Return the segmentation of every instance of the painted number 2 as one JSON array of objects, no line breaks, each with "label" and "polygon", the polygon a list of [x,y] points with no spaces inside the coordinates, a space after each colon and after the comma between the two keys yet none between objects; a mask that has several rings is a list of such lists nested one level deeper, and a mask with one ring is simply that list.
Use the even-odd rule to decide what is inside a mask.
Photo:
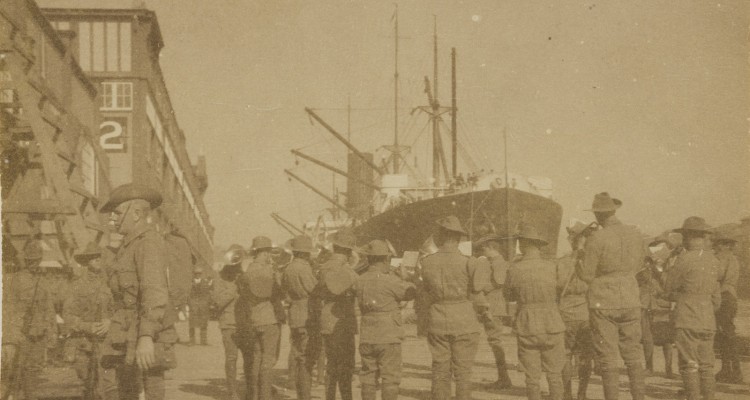
[{"label": "painted number 2", "polygon": [[102,149],[112,151],[124,151],[124,142],[122,138],[123,131],[123,127],[119,121],[104,121],[100,126],[101,135],[100,138],[100,145]]}]

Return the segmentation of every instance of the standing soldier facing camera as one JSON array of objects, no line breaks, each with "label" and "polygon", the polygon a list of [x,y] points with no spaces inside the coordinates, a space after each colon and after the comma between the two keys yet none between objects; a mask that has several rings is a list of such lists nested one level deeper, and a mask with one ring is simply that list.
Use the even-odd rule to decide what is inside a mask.
[{"label": "standing soldier facing camera", "polygon": [[177,319],[177,309],[170,304],[167,279],[168,274],[165,244],[163,239],[150,222],[150,212],[162,203],[162,196],[152,189],[133,183],[120,186],[114,189],[108,202],[101,208],[101,212],[110,214],[110,222],[118,233],[124,237],[115,257],[109,282],[114,300],[114,310],[109,332],[103,346],[103,353],[108,360],[105,368],[118,367],[118,382],[121,398],[127,400],[138,398],[142,383],[146,400],[159,400],[165,397],[164,372],[176,366],[173,346],[177,339],[174,323]]},{"label": "standing soldier facing camera", "polygon": [[605,400],[617,399],[619,395],[619,373],[617,356],[618,350],[627,368],[632,398],[636,400],[643,400],[645,388],[641,336],[641,306],[636,275],[641,268],[645,257],[645,248],[641,234],[635,227],[622,224],[615,216],[615,212],[623,204],[619,200],[611,198],[607,192],[596,194],[591,207],[597,221],[602,228],[591,234],[585,245],[583,262],[577,266],[578,276],[589,285],[587,296],[593,340],[599,367],[601,371]]},{"label": "standing soldier facing camera", "polygon": [[226,384],[230,400],[239,400],[236,382],[238,348],[233,340],[236,332],[235,305],[238,295],[236,279],[242,272],[241,265],[244,258],[244,249],[236,244],[232,244],[224,255],[223,266],[215,283],[212,293],[212,300],[217,307],[219,314],[219,327],[221,331],[225,357],[225,368]]},{"label": "standing soldier facing camera", "polygon": [[356,237],[345,231],[337,232],[333,239],[333,253],[327,261],[319,267],[319,281],[314,293],[315,301],[322,302],[319,319],[320,327],[326,354],[326,400],[335,400],[337,386],[343,400],[352,400],[352,376],[354,367],[356,320],[354,308],[354,300],[353,287],[357,275],[353,269],[354,254],[353,250],[356,246]]},{"label": "standing soldier facing camera", "polygon": [[272,241],[263,235],[253,238],[251,250],[252,261],[248,266],[246,272],[237,278],[237,288],[239,295],[235,308],[237,328],[235,339],[242,353],[247,389],[246,400],[272,399],[272,370],[277,360],[281,325],[284,313],[280,313],[281,291],[278,285],[271,259]]},{"label": "standing soldier facing camera", "polygon": [[436,253],[422,259],[422,276],[429,299],[429,315],[428,342],[432,358],[432,398],[438,400],[448,400],[451,396],[451,377],[456,378],[456,400],[467,400],[471,398],[472,389],[471,384],[472,367],[477,350],[481,328],[473,302],[481,308],[481,313],[486,313],[488,308],[482,292],[487,283],[482,280],[482,274],[477,261],[461,254],[458,248],[460,239],[468,235],[454,215],[436,221],[439,228],[434,242],[440,247]]},{"label": "standing soldier facing camera", "polygon": [[677,303],[674,309],[675,321],[675,343],[679,357],[679,365],[688,400],[713,400],[715,381],[713,367],[715,360],[713,347],[716,328],[715,312],[719,309],[721,298],[718,276],[719,262],[710,250],[706,237],[711,229],[701,217],[689,217],[684,222],[681,228],[673,230],[682,234],[685,251],[677,257],[674,267],[668,274],[666,289],[669,299]]},{"label": "standing soldier facing camera", "polygon": [[382,380],[381,400],[397,400],[401,375],[401,343],[404,337],[401,316],[400,302],[412,300],[415,296],[416,290],[414,285],[406,282],[391,272],[389,261],[391,254],[387,244],[381,240],[374,240],[359,251],[368,257],[368,269],[356,279],[355,287],[356,296],[361,311],[360,350],[362,365],[360,373],[361,393],[362,400],[375,400],[378,377]]},{"label": "standing soldier facing camera", "polygon": [[207,330],[210,311],[211,294],[213,283],[211,279],[205,278],[203,268],[197,266],[193,271],[193,281],[188,302],[189,310],[189,331],[190,345],[195,345],[195,331],[199,329],[200,335],[200,341],[201,345],[208,345],[207,336]]},{"label": "standing soldier facing camera", "polygon": [[518,302],[518,308],[514,328],[517,335],[519,361],[526,378],[526,393],[529,400],[541,400],[540,381],[542,370],[546,373],[551,400],[559,400],[563,399],[563,384],[561,375],[565,362],[564,333],[566,329],[556,303],[557,297],[556,266],[552,261],[542,259],[540,249],[548,243],[536,231],[532,226],[524,225],[517,237],[523,258],[512,266],[508,273],[506,288],[509,300]]},{"label": "standing soldier facing camera", "polygon": [[[105,387],[113,388],[116,384],[115,371],[111,369],[106,370],[100,367],[100,344],[109,331],[113,304],[111,291],[107,284],[107,279],[101,264],[101,252],[97,245],[92,242],[87,246],[85,250],[75,255],[75,260],[86,269],[80,277],[71,283],[71,288],[63,305],[63,318],[65,322],[65,327],[69,334],[65,344],[67,361],[72,362],[78,376],[84,384],[84,399],[117,399],[117,394],[114,390],[109,393],[102,393],[100,388]],[[107,381],[106,385],[100,385],[99,381]]]}]

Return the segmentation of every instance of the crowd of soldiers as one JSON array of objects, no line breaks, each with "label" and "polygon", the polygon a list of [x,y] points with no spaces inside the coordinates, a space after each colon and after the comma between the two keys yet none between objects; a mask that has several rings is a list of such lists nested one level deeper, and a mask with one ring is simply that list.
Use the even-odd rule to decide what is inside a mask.
[{"label": "crowd of soldiers", "polygon": [[[547,259],[541,251],[549,243],[532,224],[521,224],[517,233],[510,236],[490,234],[472,242],[474,256],[464,256],[458,247],[469,235],[454,215],[436,221],[432,238],[438,250],[423,251],[413,274],[391,264],[394,253],[389,242],[378,238],[361,247],[349,230],[335,233],[330,250],[320,255],[309,236],[292,237],[284,246],[292,260],[282,261],[271,239],[258,235],[248,249],[233,244],[227,251],[217,279],[211,280],[195,269],[191,303],[190,341],[195,344],[195,329],[199,329],[201,343],[205,345],[209,303],[215,304],[225,352],[225,369],[230,399],[239,400],[236,359],[242,354],[247,400],[272,399],[273,368],[280,357],[281,324],[288,324],[290,332],[289,375],[299,400],[311,399],[313,369],[325,353],[325,399],[351,399],[357,334],[360,357],[359,381],[362,400],[398,399],[401,376],[404,303],[414,300],[420,333],[425,334],[432,359],[431,399],[449,400],[454,389],[456,400],[471,400],[473,366],[483,329],[496,362],[497,379],[492,388],[499,393],[512,387],[505,356],[504,328],[511,325],[516,336],[519,362],[529,399],[541,399],[540,379],[545,373],[551,399],[585,399],[590,375],[595,372],[602,377],[605,400],[619,397],[619,354],[626,366],[632,399],[644,399],[646,374],[653,371],[653,346],[664,346],[666,372],[671,375],[672,345],[676,348],[687,399],[712,399],[716,379],[734,383],[742,381],[733,322],[737,309],[736,291],[738,264],[731,251],[732,238],[711,235],[712,230],[701,217],[688,217],[677,230],[682,240],[664,234],[646,245],[638,229],[620,222],[614,215],[623,203],[605,193],[596,194],[591,210],[597,220],[589,225],[580,223],[568,228],[571,253],[558,260]],[[65,356],[85,384],[86,399],[136,399],[142,389],[147,400],[165,398],[164,372],[176,365],[173,348],[180,307],[171,287],[167,245],[150,224],[149,212],[162,202],[158,192],[131,183],[115,189],[103,209],[123,240],[106,269],[102,264],[102,251],[93,243],[75,257],[85,269],[56,310],[52,296],[37,276],[42,251],[38,240],[30,239],[23,250],[26,268],[14,274],[3,293],[3,400],[15,390],[34,400],[52,314],[60,316],[66,330]],[[714,341],[718,334],[723,369],[714,376]],[[575,367],[579,379],[576,397],[571,389]]]}]

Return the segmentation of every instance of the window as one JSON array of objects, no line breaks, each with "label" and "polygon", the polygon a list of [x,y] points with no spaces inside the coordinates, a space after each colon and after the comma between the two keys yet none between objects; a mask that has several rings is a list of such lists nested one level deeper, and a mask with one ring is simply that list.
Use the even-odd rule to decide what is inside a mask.
[{"label": "window", "polygon": [[98,184],[98,179],[97,174],[98,168],[96,156],[93,148],[90,143],[85,143],[81,151],[81,172],[84,188],[90,193],[95,196],[97,196]]},{"label": "window", "polygon": [[102,110],[132,110],[133,93],[132,92],[132,83],[128,82],[102,82]]},{"label": "window", "polygon": [[[84,71],[106,72],[127,72],[131,70],[131,22],[79,22],[78,28],[79,64]],[[69,23],[59,22],[55,25],[61,31],[65,25],[69,29]]]}]

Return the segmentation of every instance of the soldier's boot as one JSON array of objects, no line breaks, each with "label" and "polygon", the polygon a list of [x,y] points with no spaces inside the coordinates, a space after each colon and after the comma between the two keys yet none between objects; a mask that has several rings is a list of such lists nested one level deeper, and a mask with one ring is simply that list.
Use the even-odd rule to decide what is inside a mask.
[{"label": "soldier's boot", "polygon": [[563,400],[563,383],[561,374],[551,373],[547,373],[547,378],[549,391],[551,400]]},{"label": "soldier's boot", "polygon": [[715,376],[715,381],[722,383],[729,383],[730,379],[731,371],[732,367],[732,363],[727,355],[722,354],[722,365],[720,370]]},{"label": "soldier's boot", "polygon": [[504,350],[501,348],[494,349],[494,354],[496,362],[496,366],[498,373],[498,380],[494,385],[495,389],[500,390],[508,389],[512,387],[512,383],[507,370],[507,365]]},{"label": "soldier's boot", "polygon": [[432,398],[436,400],[447,400],[451,398],[451,386],[450,377],[446,377],[445,379],[437,379],[433,378],[432,387]]},{"label": "soldier's boot", "polygon": [[715,383],[716,383],[713,373],[709,370],[700,374],[700,387],[702,400],[714,400]]},{"label": "soldier's boot", "polygon": [[472,386],[472,382],[468,381],[464,381],[460,382],[456,382],[456,393],[455,400],[471,400],[473,388]]},{"label": "soldier's boot", "polygon": [[399,392],[399,384],[388,383],[381,386],[381,400],[397,400]]},{"label": "soldier's boot", "polygon": [[342,400],[352,400],[353,396],[352,389],[352,376],[351,369],[347,371],[343,371],[340,373],[339,384],[339,390]]},{"label": "soldier's boot", "polygon": [[307,367],[304,363],[299,363],[298,361],[297,365],[296,384],[297,396],[298,400],[311,400],[312,373],[312,369]]},{"label": "soldier's boot", "polygon": [[290,351],[288,359],[288,382],[287,384],[288,388],[294,390],[296,387],[297,363],[294,353]]},{"label": "soldier's boot", "polygon": [[700,396],[700,379],[699,375],[697,371],[693,372],[686,372],[682,371],[682,377],[685,390],[685,395],[687,400],[699,400]]},{"label": "soldier's boot", "polygon": [[644,344],[643,348],[646,368],[647,372],[649,375],[653,374],[654,370],[653,365],[653,344],[649,345]]},{"label": "soldier's boot", "polygon": [[236,373],[236,364],[232,365],[230,362],[225,365],[226,381],[226,385],[230,400],[239,400],[239,395],[237,390]]},{"label": "soldier's boot", "polygon": [[529,400],[542,400],[541,391],[539,384],[532,385],[527,383],[526,388],[526,395]]},{"label": "soldier's boot", "polygon": [[592,368],[590,360],[584,360],[579,366],[578,373],[579,379],[577,396],[577,400],[586,400],[587,389],[590,377],[592,372]]},{"label": "soldier's boot", "polygon": [[614,371],[610,370],[603,370],[601,374],[602,376],[602,381],[604,396],[605,400],[617,400],[619,395],[619,371],[615,369]]},{"label": "soldier's boot", "polygon": [[201,345],[205,346],[208,345],[207,334],[207,327],[201,327],[200,330],[200,335]]},{"label": "soldier's boot", "polygon": [[563,382],[564,394],[563,398],[566,400],[573,400],[572,391],[572,371],[573,367],[569,357],[566,361],[561,374]]},{"label": "soldier's boot", "polygon": [[376,398],[376,393],[377,391],[375,385],[363,384],[361,386],[361,399],[364,400],[375,400]]},{"label": "soldier's boot", "polygon": [[741,364],[739,360],[736,360],[732,361],[732,369],[731,380],[730,382],[735,384],[739,384],[743,383],[743,377],[741,369]]},{"label": "soldier's boot", "polygon": [[633,400],[643,400],[645,395],[645,375],[643,367],[641,363],[636,363],[627,366],[627,370],[629,379],[629,384],[631,395]]},{"label": "soldier's boot", "polygon": [[663,353],[665,361],[665,374],[668,379],[673,379],[674,377],[672,367],[672,363],[673,357],[671,344],[667,344],[663,346]]},{"label": "soldier's boot", "polygon": [[195,331],[193,327],[190,327],[189,330],[189,346],[191,346],[195,345]]},{"label": "soldier's boot", "polygon": [[325,375],[325,400],[336,400],[337,381],[337,377],[335,373],[331,373],[331,371],[327,371]]}]

